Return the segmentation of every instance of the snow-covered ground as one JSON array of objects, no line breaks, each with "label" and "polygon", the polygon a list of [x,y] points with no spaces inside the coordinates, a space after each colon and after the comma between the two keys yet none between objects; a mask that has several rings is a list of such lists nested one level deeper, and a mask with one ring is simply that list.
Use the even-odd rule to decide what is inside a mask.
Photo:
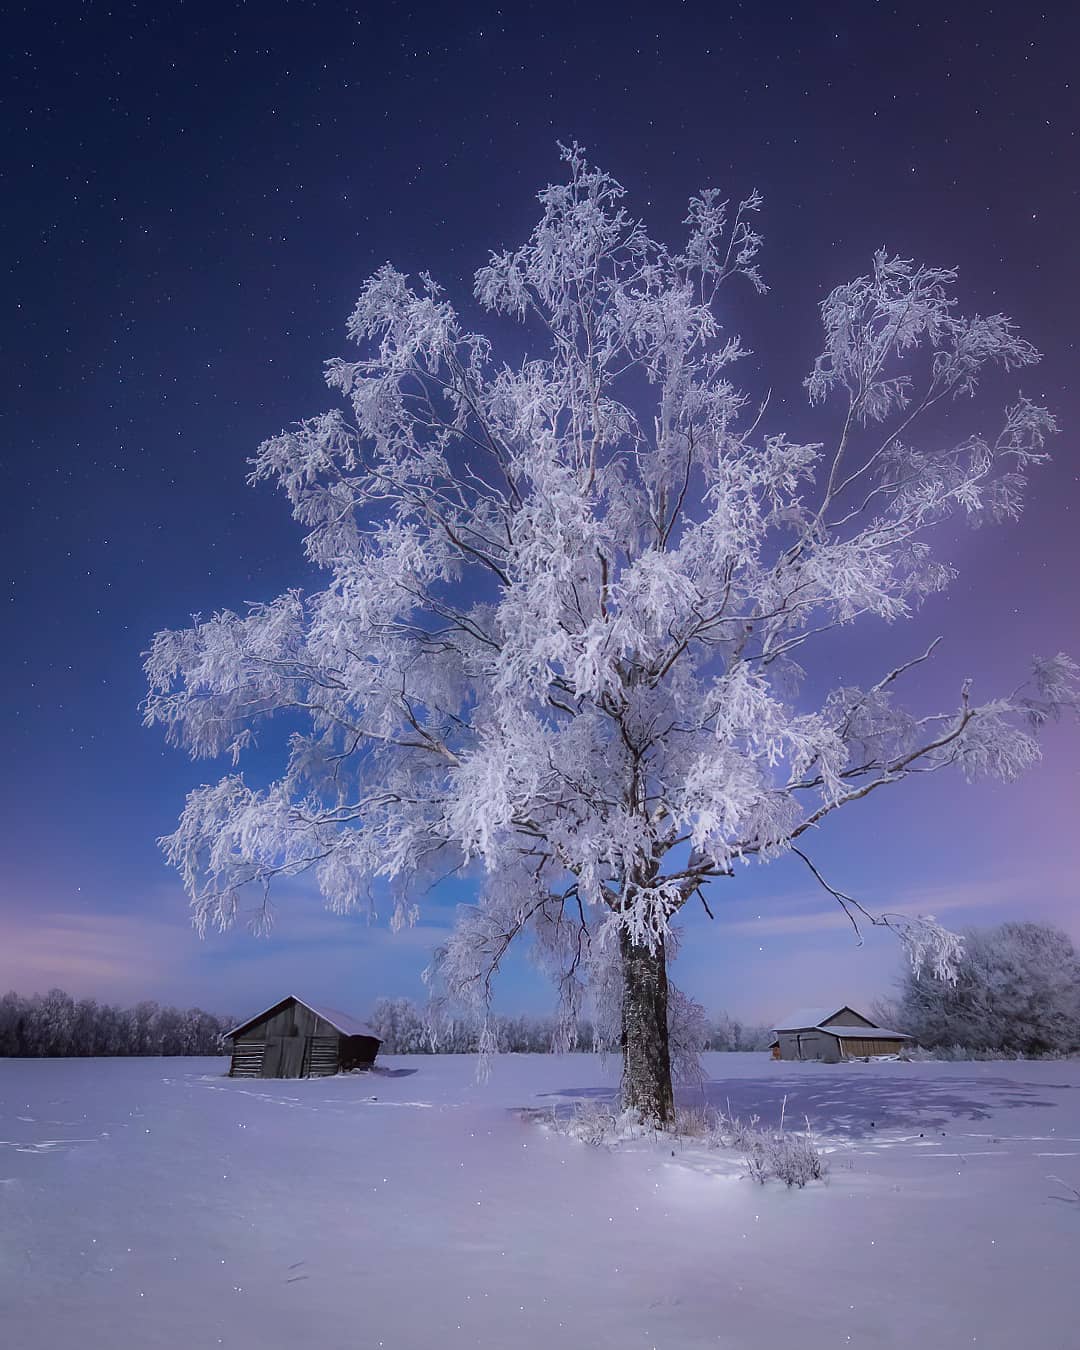
[{"label": "snow-covered ground", "polygon": [[220,1060],[0,1061],[0,1344],[7,1350],[202,1350],[453,1350],[457,1347],[775,1350],[856,1347],[895,1350],[1073,1350],[1080,1342],[1076,1274],[1080,1245],[1080,1205],[1067,1186],[1080,1186],[1080,1063],[791,1065],[752,1055],[709,1055],[707,1099],[735,1113],[775,1121],[786,1093],[788,1122],[807,1114],[830,1148],[831,1178],[802,1192],[751,1183],[732,1157],[664,1144],[598,1150],[525,1122],[514,1110],[610,1093],[614,1068],[589,1057],[504,1056],[485,1085],[466,1056],[387,1060],[379,1074],[296,1082],[229,1081]]}]

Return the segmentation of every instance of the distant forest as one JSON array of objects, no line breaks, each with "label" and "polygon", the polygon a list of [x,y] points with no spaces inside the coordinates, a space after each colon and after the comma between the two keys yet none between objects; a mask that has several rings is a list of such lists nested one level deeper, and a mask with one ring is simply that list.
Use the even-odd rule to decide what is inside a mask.
[{"label": "distant forest", "polygon": [[237,1023],[229,1019],[218,1017],[197,1008],[183,1010],[144,1000],[128,1010],[88,999],[76,1000],[62,990],[54,989],[47,993],[26,996],[11,992],[0,998],[0,1057],[127,1056],[201,1056],[221,1054],[220,1036]]},{"label": "distant forest", "polygon": [[[424,1009],[409,998],[382,998],[375,1003],[368,1020],[382,1039],[381,1051],[385,1054],[476,1053],[479,1047],[479,1030],[472,1022],[440,1022],[434,1041]],[[557,1026],[554,1018],[534,1015],[493,1015],[492,1028],[499,1053],[550,1053],[557,1036]],[[701,1050],[752,1051],[767,1049],[770,1039],[769,1029],[764,1026],[745,1024],[723,1012],[701,1027]],[[576,1042],[569,1048],[576,1052],[593,1052],[598,1048],[591,1023],[583,1019],[578,1026]]]},{"label": "distant forest", "polygon": [[[77,999],[55,988],[47,993],[27,996],[11,992],[0,998],[0,1057],[207,1056],[223,1054],[222,1037],[240,1019],[219,1017],[197,1008],[183,1010],[146,1000],[126,1009],[88,999]],[[435,1043],[423,1008],[408,998],[378,999],[368,1019],[382,1038],[383,1054],[474,1053],[478,1050],[478,1030],[471,1024],[441,1023]],[[549,1053],[556,1037],[556,1024],[551,1017],[501,1014],[493,1019],[498,1051],[505,1053]],[[769,1044],[768,1028],[746,1024],[723,1013],[706,1024],[704,1049],[730,1051],[762,1050]],[[592,1024],[582,1021],[573,1051],[591,1052],[596,1049]]]}]

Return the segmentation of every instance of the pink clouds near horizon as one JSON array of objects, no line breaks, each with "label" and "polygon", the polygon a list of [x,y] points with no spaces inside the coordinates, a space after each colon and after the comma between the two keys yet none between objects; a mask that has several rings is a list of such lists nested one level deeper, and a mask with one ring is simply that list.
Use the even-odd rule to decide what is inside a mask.
[{"label": "pink clouds near horizon", "polygon": [[[243,929],[197,937],[175,887],[162,887],[144,911],[93,913],[58,910],[9,916],[0,951],[0,988],[30,993],[60,985],[72,994],[125,1004],[147,998],[239,1014],[294,991],[327,998],[362,1014],[382,995],[424,996],[420,975],[435,945],[448,933],[449,907],[437,912],[437,920],[394,934],[386,925],[325,911],[314,895],[300,888],[279,909],[277,925],[268,938],[254,938]],[[696,914],[687,915],[682,952],[673,967],[673,979],[715,1014],[724,1008],[749,1020],[769,1021],[789,1004],[872,998],[887,993],[903,965],[903,951],[893,934],[866,928],[860,947],[837,904],[823,903],[819,890],[806,887],[786,892],[744,897],[727,902],[713,923]],[[932,914],[954,929],[1019,917],[1054,922],[1080,939],[1080,916],[1071,904],[1069,879],[1016,875],[898,888],[877,909],[907,915]],[[521,953],[513,955],[497,998],[506,1010],[544,1011],[552,1002],[550,990]]]}]

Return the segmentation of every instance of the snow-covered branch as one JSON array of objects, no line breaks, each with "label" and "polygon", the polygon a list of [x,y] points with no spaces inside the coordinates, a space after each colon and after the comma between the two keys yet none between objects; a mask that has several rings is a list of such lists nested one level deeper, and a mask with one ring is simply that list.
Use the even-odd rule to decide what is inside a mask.
[{"label": "snow-covered branch", "polygon": [[1035,731],[1076,700],[1078,668],[1064,654],[1036,662],[1031,683],[976,704],[969,686],[934,716],[913,716],[895,701],[904,676],[934,650],[891,664],[876,681],[811,697],[801,668],[837,627],[868,617],[902,621],[953,575],[933,554],[934,527],[953,515],[981,524],[1017,516],[1028,470],[1042,461],[1055,422],[1045,408],[1013,394],[998,432],[941,444],[932,412],[1038,361],[1005,315],[962,317],[955,272],[876,253],[869,273],[833,291],[821,305],[825,344],[806,383],[812,404],[836,404],[839,432],[826,409],[819,441],[792,440],[732,382],[743,348],[725,323],[739,277],[761,293],[757,193],[733,209],[712,189],[691,199],[681,248],[663,246],[626,210],[624,189],[574,145],[563,149],[567,179],[540,192],[540,221],[524,245],[491,255],[474,280],[480,311],[521,320],[527,357],[499,361],[488,337],[465,321],[435,281],[382,266],[364,286],[347,328],[360,354],[327,363],[327,382],[346,403],[267,439],[252,463],[252,479],[274,481],[285,493],[326,585],[157,634],[147,658],[146,718],[196,757],[230,756],[236,767],[270,719],[287,718],[290,751],[277,781],[255,790],[236,772],[193,792],[165,851],[184,878],[200,924],[231,924],[249,887],[263,916],[274,879],[311,869],[330,905],[367,908],[378,885],[390,886],[402,922],[437,875],[472,868],[479,891],[437,964],[449,988],[484,993],[510,944],[525,934],[560,988],[568,1027],[591,981],[623,940],[658,951],[686,900],[745,859],[779,857],[840,808],[918,774],[956,766],[969,776],[1015,777],[1038,757]]}]

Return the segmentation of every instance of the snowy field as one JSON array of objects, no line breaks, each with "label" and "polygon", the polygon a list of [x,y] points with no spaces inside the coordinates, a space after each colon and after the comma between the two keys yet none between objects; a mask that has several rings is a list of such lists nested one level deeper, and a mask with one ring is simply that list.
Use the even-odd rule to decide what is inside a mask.
[{"label": "snowy field", "polygon": [[709,1100],[773,1123],[786,1093],[788,1120],[807,1114],[830,1150],[831,1179],[802,1191],[753,1184],[730,1155],[656,1145],[598,1150],[523,1121],[514,1110],[610,1093],[613,1070],[591,1057],[506,1056],[482,1086],[468,1057],[389,1059],[380,1073],[300,1082],[229,1081],[224,1060],[0,1061],[0,1342],[5,1350],[213,1350],[452,1350],[456,1347],[652,1350],[822,1350],[846,1346],[896,1350],[1074,1350],[1080,1342],[1076,1274],[1080,1245],[1080,1205],[1067,1187],[1080,1185],[1080,1063],[777,1065],[758,1055],[709,1055]]}]

